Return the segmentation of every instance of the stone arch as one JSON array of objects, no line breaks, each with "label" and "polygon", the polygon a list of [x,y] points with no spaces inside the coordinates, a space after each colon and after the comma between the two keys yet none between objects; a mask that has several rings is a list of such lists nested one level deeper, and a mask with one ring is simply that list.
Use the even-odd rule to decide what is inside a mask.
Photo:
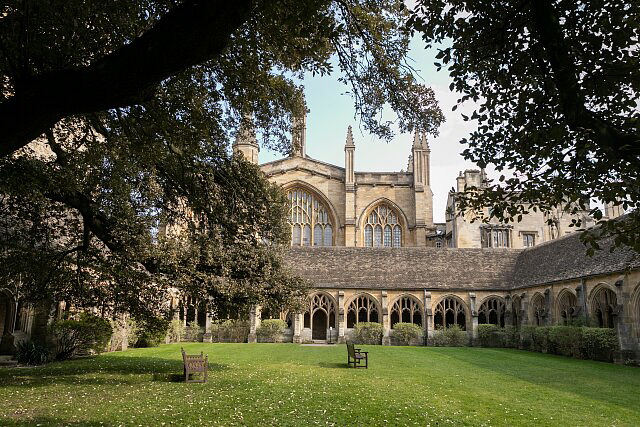
[{"label": "stone arch", "polygon": [[336,300],[329,294],[325,292],[319,291],[309,296],[307,309],[304,314],[304,327],[312,330],[312,339],[322,340],[327,338],[327,332],[330,327],[335,329],[336,327],[338,313]]},{"label": "stone arch", "polygon": [[382,317],[381,306],[378,300],[372,295],[364,291],[353,296],[346,304],[345,310],[347,317],[347,328],[354,328],[357,323],[364,322],[371,322],[378,323],[382,321]]},{"label": "stone arch", "polygon": [[332,246],[336,245],[337,232],[342,226],[340,222],[340,218],[335,207],[324,193],[314,186],[305,182],[298,180],[293,180],[282,185],[282,189],[286,193],[291,190],[297,189],[301,189],[310,193],[328,208],[329,220],[330,224],[332,224]]},{"label": "stone arch", "polygon": [[362,211],[357,222],[359,229],[358,235],[361,242],[361,246],[365,246],[365,229],[366,221],[368,217],[374,209],[381,205],[387,205],[397,213],[397,217],[401,232],[401,246],[407,246],[408,230],[408,220],[404,212],[396,203],[385,197],[380,197],[367,205]]},{"label": "stone arch", "polygon": [[547,315],[546,304],[545,298],[543,294],[539,292],[535,292],[531,299],[529,306],[529,315],[530,323],[535,326],[544,326],[544,321]]},{"label": "stone arch", "polygon": [[394,329],[394,324],[399,322],[408,323],[412,323],[422,327],[424,326],[423,307],[418,298],[410,294],[404,294],[396,298],[391,305],[390,318],[391,328]]},{"label": "stone arch", "polygon": [[492,295],[487,297],[480,303],[478,311],[478,324],[493,324],[501,327],[505,327],[505,321],[506,303],[504,298],[496,295]]},{"label": "stone arch", "polygon": [[636,337],[636,338],[640,340],[640,281],[636,286],[631,298],[630,307],[632,311],[632,315]]},{"label": "stone arch", "polygon": [[568,325],[571,324],[572,319],[577,316],[579,309],[577,296],[570,288],[564,288],[559,293],[555,302],[555,311],[554,315],[556,323],[564,325]]},{"label": "stone arch", "polygon": [[617,294],[614,288],[603,282],[596,285],[591,291],[589,298],[590,315],[596,326],[606,328],[612,328],[615,326],[613,317],[615,308],[617,304]]},{"label": "stone arch", "polygon": [[450,294],[442,297],[435,306],[434,314],[434,326],[437,328],[444,328],[456,324],[464,330],[468,330],[467,325],[471,318],[468,305],[460,297]]}]

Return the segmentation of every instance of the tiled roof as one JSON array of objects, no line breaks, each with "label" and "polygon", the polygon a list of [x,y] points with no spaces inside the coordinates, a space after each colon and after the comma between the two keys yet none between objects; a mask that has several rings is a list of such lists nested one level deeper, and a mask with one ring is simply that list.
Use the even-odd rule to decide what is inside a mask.
[{"label": "tiled roof", "polygon": [[403,248],[365,248],[343,247],[311,248],[293,247],[287,250],[286,262],[295,273],[310,281],[314,287],[322,288],[393,289],[400,289],[497,290],[510,288],[512,281],[511,276],[518,254],[522,251],[502,249],[444,249],[411,247]]}]

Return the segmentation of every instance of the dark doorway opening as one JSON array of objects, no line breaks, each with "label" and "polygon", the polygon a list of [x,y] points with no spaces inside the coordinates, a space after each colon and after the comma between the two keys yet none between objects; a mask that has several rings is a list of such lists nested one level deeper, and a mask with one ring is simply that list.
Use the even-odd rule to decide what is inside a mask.
[{"label": "dark doorway opening", "polygon": [[327,340],[327,317],[326,313],[322,310],[318,310],[313,314],[312,323],[312,340]]}]

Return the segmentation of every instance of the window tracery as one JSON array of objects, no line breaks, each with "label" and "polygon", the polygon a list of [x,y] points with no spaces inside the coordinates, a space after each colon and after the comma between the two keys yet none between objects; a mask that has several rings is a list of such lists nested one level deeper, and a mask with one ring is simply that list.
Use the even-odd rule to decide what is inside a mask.
[{"label": "window tracery", "polygon": [[423,325],[423,319],[422,308],[419,302],[413,296],[404,296],[395,301],[391,310],[391,328],[393,329],[395,324],[399,322],[408,323],[412,323],[422,327]]},{"label": "window tracery", "polygon": [[334,302],[327,294],[321,293],[317,293],[310,297],[307,311],[304,314],[304,328],[313,328],[314,319],[319,319],[314,315],[319,311],[323,311],[325,315],[321,317],[326,320],[325,330],[331,327],[335,328],[336,316],[336,308]]},{"label": "window tracery", "polygon": [[602,286],[596,292],[592,298],[592,314],[598,323],[598,327],[605,328],[612,328],[615,326],[613,316],[615,307],[617,303],[617,298],[615,292],[606,287]]},{"label": "window tracery", "polygon": [[572,292],[568,291],[563,291],[559,296],[557,303],[558,322],[564,325],[568,325],[571,323],[571,319],[577,314],[578,308],[578,303],[577,298]]},{"label": "window tracery", "polygon": [[436,327],[448,327],[454,325],[458,325],[462,330],[466,330],[466,314],[464,302],[455,297],[451,296],[442,299],[438,304],[434,312],[434,323]]},{"label": "window tracery", "polygon": [[478,324],[492,324],[504,327],[505,325],[505,302],[501,298],[493,297],[489,297],[482,303],[478,311]]},{"label": "window tracery", "polygon": [[368,295],[359,295],[352,300],[349,305],[347,311],[347,328],[353,328],[357,323],[364,322],[379,322],[379,310],[378,305],[374,298]]},{"label": "window tracery", "polygon": [[291,226],[292,235],[291,246],[333,246],[333,227],[329,210],[317,195],[307,190],[299,188],[292,188],[287,191],[287,197],[289,202],[290,208],[288,220]]},{"label": "window tracery", "polygon": [[402,230],[398,218],[398,214],[395,209],[384,203],[377,206],[371,211],[367,217],[364,228],[365,244],[366,247],[402,247]]},{"label": "window tracery", "polygon": [[546,315],[546,306],[544,297],[538,292],[533,298],[531,303],[532,317],[533,324],[537,326],[542,326],[544,323],[544,319]]}]

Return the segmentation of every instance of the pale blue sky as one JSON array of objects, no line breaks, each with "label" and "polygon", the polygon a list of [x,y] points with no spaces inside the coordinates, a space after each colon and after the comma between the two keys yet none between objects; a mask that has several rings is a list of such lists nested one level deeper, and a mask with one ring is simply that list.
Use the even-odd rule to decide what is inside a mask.
[{"label": "pale blue sky", "polygon": [[[348,95],[342,94],[349,89],[338,81],[338,73],[322,77],[307,77],[304,81],[306,101],[310,111],[307,117],[307,154],[314,159],[344,167],[344,147],[348,125],[353,126],[356,149],[354,161],[356,171],[395,171],[406,170],[413,136],[409,134],[397,134],[391,142],[387,143],[362,130],[354,116],[353,99]],[[462,169],[475,167],[471,163],[465,162],[460,154],[464,147],[458,143],[472,131],[473,124],[462,120],[461,113],[470,114],[474,104],[467,104],[453,112],[452,108],[458,96],[447,89],[451,81],[445,69],[437,73],[434,65],[436,50],[427,51],[419,37],[414,37],[411,44],[410,63],[418,71],[419,81],[433,88],[446,119],[440,130],[440,135],[436,139],[429,135],[428,140],[431,150],[431,184],[434,195],[434,222],[443,222],[447,194],[450,188],[455,185],[455,178]],[[260,164],[283,157],[280,153],[271,152],[263,148],[260,153]],[[391,110],[384,113],[392,115]]]}]

